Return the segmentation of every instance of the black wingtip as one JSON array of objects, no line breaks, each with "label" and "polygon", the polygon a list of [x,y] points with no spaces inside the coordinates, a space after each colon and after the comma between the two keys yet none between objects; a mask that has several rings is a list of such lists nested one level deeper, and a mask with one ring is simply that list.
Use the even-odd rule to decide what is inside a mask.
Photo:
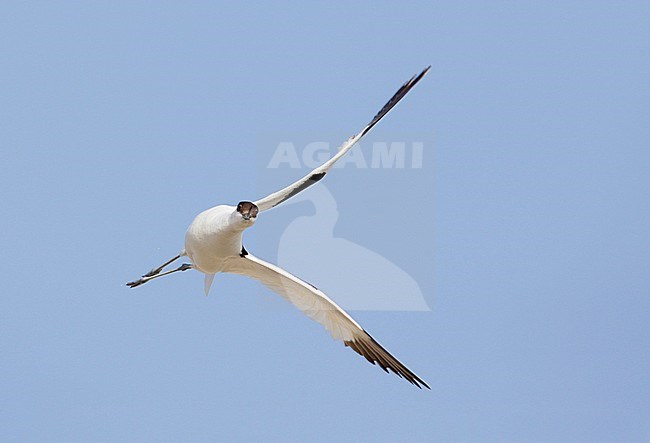
[{"label": "black wingtip", "polygon": [[431,69],[431,64],[418,74],[415,75],[401,86],[397,91],[378,113],[373,118],[363,131],[362,136],[366,133],[378,122],[410,91],[427,73]]},{"label": "black wingtip", "polygon": [[386,373],[389,370],[401,378],[403,378],[420,389],[424,386],[431,391],[430,386],[400,362],[384,348],[371,336],[364,330],[367,340],[363,338],[358,338],[350,340],[344,340],[344,345],[350,348],[362,356],[373,365],[378,364]]}]

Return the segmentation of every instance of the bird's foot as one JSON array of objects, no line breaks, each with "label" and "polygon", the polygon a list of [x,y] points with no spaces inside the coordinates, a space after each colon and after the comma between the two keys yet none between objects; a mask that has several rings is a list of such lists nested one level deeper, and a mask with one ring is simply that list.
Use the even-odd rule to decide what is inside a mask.
[{"label": "bird's foot", "polygon": [[153,269],[152,270],[142,276],[143,277],[151,277],[158,274],[162,271],[163,268],[161,267]]},{"label": "bird's foot", "polygon": [[152,273],[157,270],[153,270],[136,281],[128,282],[127,285],[132,288],[143,284],[153,279],[174,273],[180,271],[184,271],[192,269],[192,264],[188,263],[184,263],[179,268],[161,273],[160,272]]},{"label": "bird's foot", "polygon": [[136,287],[145,283],[149,280],[149,278],[143,277],[138,280],[126,283],[127,286],[132,287],[130,288]]}]

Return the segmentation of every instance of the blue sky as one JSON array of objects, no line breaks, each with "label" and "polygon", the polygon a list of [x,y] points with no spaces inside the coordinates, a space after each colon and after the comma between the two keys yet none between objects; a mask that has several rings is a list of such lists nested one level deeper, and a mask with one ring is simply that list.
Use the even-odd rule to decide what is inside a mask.
[{"label": "blue sky", "polygon": [[[4,2],[0,7],[1,84],[0,181],[3,295],[0,299],[0,439],[11,441],[351,441],[647,441],[650,437],[650,329],[650,260],[649,5],[644,2],[505,2],[355,2],[247,4],[208,2]],[[209,298],[203,295],[201,274],[190,271],[131,290],[123,284],[175,254],[182,246],[184,231],[196,213],[216,204],[257,198],[303,174],[303,169],[265,167],[280,142],[338,144],[365,124],[401,83],[430,63],[431,73],[370,134],[362,152],[376,142],[423,142],[422,168],[340,168],[323,182],[336,202],[338,218],[333,237],[384,258],[415,280],[431,311],[361,310],[352,314],[379,341],[432,386],[426,393],[372,366],[255,282],[233,276],[217,276]],[[269,211],[245,237],[247,250],[275,262],[281,239],[295,219],[315,213],[308,202]],[[318,287],[345,288],[343,277],[325,267],[337,257],[306,249],[304,261],[321,261]],[[367,266],[378,284],[386,274]],[[340,256],[353,269],[364,265]]]}]

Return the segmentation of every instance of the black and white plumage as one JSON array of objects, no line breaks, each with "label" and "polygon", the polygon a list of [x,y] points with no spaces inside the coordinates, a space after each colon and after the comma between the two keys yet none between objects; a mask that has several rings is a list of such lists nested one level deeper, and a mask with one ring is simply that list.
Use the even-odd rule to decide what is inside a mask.
[{"label": "black and white plumage", "polygon": [[[242,275],[255,279],[284,298],[313,320],[323,325],[335,340],[339,340],[373,364],[377,364],[386,372],[391,371],[420,388],[429,386],[381,346],[353,319],[333,301],[317,288],[282,269],[251,255],[242,245],[243,230],[253,225],[259,213],[277,206],[322,179],[336,162],[401,100],[422,78],[429,71],[429,67],[406,82],[360,132],[346,141],[333,157],[294,183],[255,202],[243,201],[236,206],[222,205],[211,208],[199,214],[190,225],[185,235],[185,248],[176,256],[135,281],[126,284],[131,287],[136,287],[153,279],[176,272],[194,269],[205,273],[205,292],[207,296],[215,274],[223,272]],[[192,262],[163,273],[165,267],[185,255]]]}]

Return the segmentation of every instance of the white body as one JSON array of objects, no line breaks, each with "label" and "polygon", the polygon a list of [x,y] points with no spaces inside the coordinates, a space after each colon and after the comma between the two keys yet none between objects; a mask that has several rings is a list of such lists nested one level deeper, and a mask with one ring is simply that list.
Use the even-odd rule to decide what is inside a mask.
[{"label": "white body", "polygon": [[185,253],[190,259],[194,268],[206,274],[213,274],[224,271],[227,261],[239,257],[242,250],[242,234],[245,229],[253,225],[254,219],[247,220],[243,219],[233,206],[221,205],[209,209],[197,215],[187,230],[185,237]]}]

